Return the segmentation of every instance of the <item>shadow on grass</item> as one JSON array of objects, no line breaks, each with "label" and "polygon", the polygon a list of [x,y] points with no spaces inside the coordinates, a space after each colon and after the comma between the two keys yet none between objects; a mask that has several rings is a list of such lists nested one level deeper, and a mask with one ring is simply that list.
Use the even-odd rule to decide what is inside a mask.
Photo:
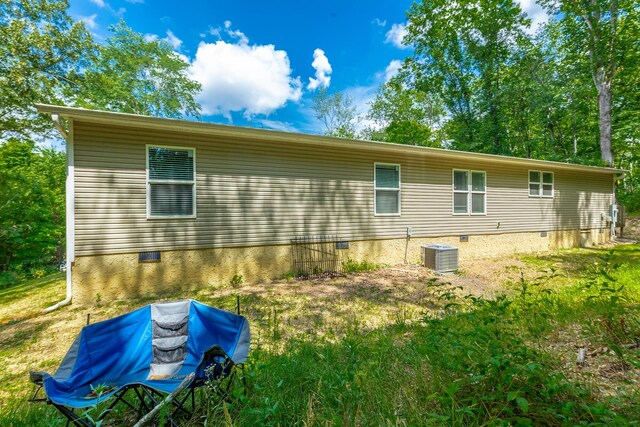
[{"label": "shadow on grass", "polygon": [[42,278],[29,280],[25,282],[0,290],[0,305],[2,305],[13,302],[17,299],[26,298],[30,297],[33,292],[40,291],[56,282],[62,281],[65,277],[64,273],[55,273]]}]

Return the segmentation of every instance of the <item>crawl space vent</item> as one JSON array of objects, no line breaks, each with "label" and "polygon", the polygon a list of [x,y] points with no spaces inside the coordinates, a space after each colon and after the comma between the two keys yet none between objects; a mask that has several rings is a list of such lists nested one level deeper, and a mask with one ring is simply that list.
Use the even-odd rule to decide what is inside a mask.
[{"label": "crawl space vent", "polygon": [[441,244],[434,244],[430,245],[426,245],[422,246],[422,257],[424,266],[433,270],[439,273],[454,271],[458,269],[458,248],[452,246]]},{"label": "crawl space vent", "polygon": [[161,259],[161,253],[158,251],[154,251],[150,252],[140,252],[138,255],[138,261],[142,263],[143,262],[159,262]]}]

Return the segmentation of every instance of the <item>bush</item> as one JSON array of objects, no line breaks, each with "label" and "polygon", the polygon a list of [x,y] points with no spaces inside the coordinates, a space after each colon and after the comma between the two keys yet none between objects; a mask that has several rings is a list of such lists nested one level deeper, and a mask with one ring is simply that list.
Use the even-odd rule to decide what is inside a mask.
[{"label": "bush", "polygon": [[12,286],[18,283],[20,279],[19,275],[15,272],[11,271],[0,271],[0,289],[4,289]]},{"label": "bush", "polygon": [[379,270],[381,266],[378,264],[372,263],[365,260],[361,261],[356,261],[352,259],[348,259],[347,261],[342,263],[343,271],[346,273],[352,273],[374,271]]}]

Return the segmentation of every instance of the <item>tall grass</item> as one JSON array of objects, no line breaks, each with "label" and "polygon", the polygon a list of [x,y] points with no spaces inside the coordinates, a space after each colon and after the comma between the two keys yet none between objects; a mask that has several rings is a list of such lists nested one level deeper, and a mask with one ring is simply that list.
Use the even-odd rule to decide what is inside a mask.
[{"label": "tall grass", "polygon": [[632,425],[640,419],[640,411],[635,403],[640,396],[637,389],[630,387],[614,398],[604,398],[588,383],[568,378],[566,362],[547,347],[558,328],[577,328],[576,342],[605,346],[629,370],[639,368],[640,352],[632,346],[640,336],[639,282],[640,266],[634,263],[618,263],[620,256],[612,251],[595,258],[597,263],[587,267],[583,279],[559,289],[552,287],[557,272],[552,270],[534,281],[521,280],[510,295],[491,300],[461,295],[458,290],[436,282],[426,283],[441,300],[443,311],[426,316],[421,324],[408,325],[401,322],[383,329],[363,330],[356,321],[345,323],[345,337],[337,341],[322,339],[289,341],[282,352],[274,353],[262,348],[255,352],[247,372],[249,390],[224,404],[226,418],[212,419],[214,423],[232,419],[234,425],[457,425]]},{"label": "tall grass", "polygon": [[[222,400],[213,390],[200,389],[198,409],[192,420],[183,420],[188,425],[264,426],[363,425],[445,425],[449,426],[526,425],[570,426],[579,425],[638,425],[640,391],[624,378],[639,379],[640,351],[636,346],[640,339],[640,245],[629,245],[611,251],[569,252],[538,260],[536,265],[545,270],[538,278],[529,280],[523,277],[511,286],[511,292],[491,300],[464,294],[463,290],[435,280],[425,282],[434,300],[418,322],[405,320],[400,316],[391,325],[367,329],[356,312],[328,325],[318,324],[317,329],[330,328],[333,333],[307,334],[284,338],[282,319],[275,307],[260,319],[258,340],[244,369],[245,382],[236,379],[231,395]],[[597,362],[617,371],[622,378],[615,383],[616,393],[609,396],[598,389],[597,381],[581,374],[590,368],[575,365],[575,351],[580,346],[606,349]],[[51,412],[42,407],[28,410],[19,405],[0,417],[0,425],[53,425]],[[556,269],[556,265],[570,262],[580,265],[575,279]],[[569,337],[569,344],[559,342],[560,335]]]}]

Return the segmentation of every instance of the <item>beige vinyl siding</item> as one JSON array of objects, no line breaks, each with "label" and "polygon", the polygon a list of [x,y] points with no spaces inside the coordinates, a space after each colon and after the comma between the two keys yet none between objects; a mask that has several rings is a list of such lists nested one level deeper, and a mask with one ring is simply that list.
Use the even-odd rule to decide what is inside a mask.
[{"label": "beige vinyl siding", "polygon": [[[500,164],[490,161],[445,160],[435,155],[395,154],[350,148],[347,140],[344,149],[279,142],[275,140],[269,143],[235,139],[221,140],[213,136],[165,132],[91,124],[74,120],[75,162],[75,213],[76,253],[80,255],[257,245],[287,244],[293,236],[307,234],[334,234],[344,239],[359,240],[405,237],[407,227],[412,227],[414,237],[536,231],[577,228],[595,228],[606,225],[601,219],[611,200],[612,176],[606,173],[571,171],[550,167],[555,179],[555,198],[533,198],[528,196],[528,168],[524,166]],[[196,149],[197,219],[146,219],[145,144],[177,146]],[[452,215],[452,168],[486,171],[486,216]],[[374,166],[375,162],[401,165],[401,216],[374,216]]]}]

